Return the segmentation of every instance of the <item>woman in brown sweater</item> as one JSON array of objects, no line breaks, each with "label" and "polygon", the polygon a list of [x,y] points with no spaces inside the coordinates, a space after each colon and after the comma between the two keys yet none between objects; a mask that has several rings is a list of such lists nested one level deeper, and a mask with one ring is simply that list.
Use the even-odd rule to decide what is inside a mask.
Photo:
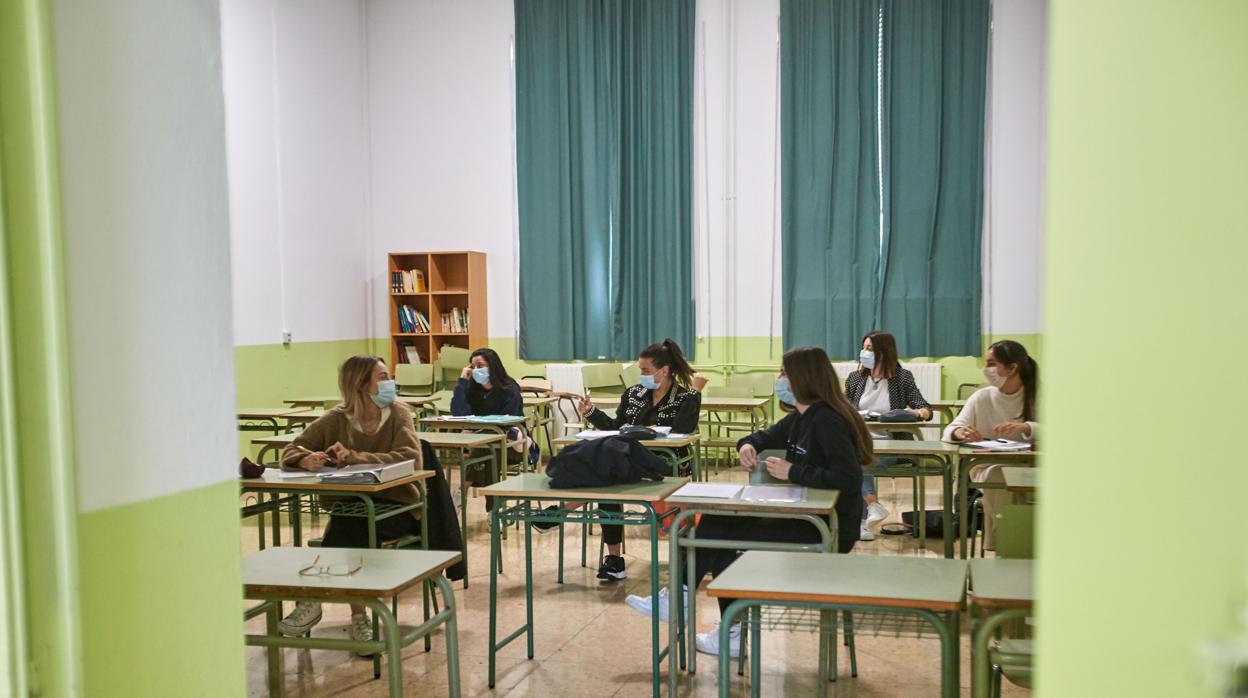
[{"label": "woman in brown sweater", "polygon": [[[316,471],[329,467],[367,463],[389,463],[414,459],[416,470],[422,469],[422,455],[410,408],[404,403],[395,401],[396,387],[383,361],[377,357],[360,355],[349,358],[340,366],[338,382],[343,402],[312,423],[284,449],[282,459],[283,468]],[[323,540],[323,547],[348,548],[368,548],[367,520],[362,517],[331,516]],[[292,612],[279,622],[279,631],[290,636],[299,636],[309,631],[322,617],[321,604],[301,600]],[[395,516],[377,521],[377,539],[391,539],[419,533],[419,520],[411,516]],[[352,605],[352,640],[372,640],[372,626],[364,607]],[[388,501],[407,503],[417,501],[417,489],[411,484],[386,491]]]}]

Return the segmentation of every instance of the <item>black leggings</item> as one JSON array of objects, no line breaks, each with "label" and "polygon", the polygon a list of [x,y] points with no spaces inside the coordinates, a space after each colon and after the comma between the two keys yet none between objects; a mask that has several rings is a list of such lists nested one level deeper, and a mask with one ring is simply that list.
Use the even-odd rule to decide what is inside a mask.
[{"label": "black leggings", "polygon": [[[762,542],[817,543],[822,541],[815,525],[799,520],[741,516],[703,515],[696,528],[696,539],[725,539]],[[697,586],[708,573],[717,576],[725,570],[741,555],[740,551],[726,549],[696,548],[695,568],[691,579],[687,577],[684,583],[695,592]],[[842,537],[838,544],[841,553],[848,553],[853,546],[853,541]],[[734,599],[719,598],[721,616]]]},{"label": "black leggings", "polygon": [[[603,542],[608,545],[612,545],[621,544],[623,537],[623,531],[624,527],[621,525],[605,525],[601,525]],[[622,505],[615,503],[600,503],[597,508],[602,511],[618,512],[622,512]]]},{"label": "black leggings", "polygon": [[[345,548],[369,548],[367,517],[331,515],[329,522],[322,540],[322,547]],[[420,522],[407,512],[399,514],[377,521],[376,536],[378,544],[410,535],[420,535]]]}]

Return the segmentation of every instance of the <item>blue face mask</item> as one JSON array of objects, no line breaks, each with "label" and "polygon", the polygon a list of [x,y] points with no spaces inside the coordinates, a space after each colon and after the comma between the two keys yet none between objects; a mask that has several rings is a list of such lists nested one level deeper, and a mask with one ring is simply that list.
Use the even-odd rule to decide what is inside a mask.
[{"label": "blue face mask", "polygon": [[787,404],[796,406],[797,402],[791,390],[788,378],[783,376],[776,379],[774,390],[777,399]]},{"label": "blue face mask", "polygon": [[654,375],[643,375],[640,376],[640,385],[647,390],[657,390],[660,384]]},{"label": "blue face mask", "polygon": [[471,373],[474,381],[483,386],[489,383],[490,379],[490,375],[488,367],[484,367],[482,368],[474,368]]},{"label": "blue face mask", "polygon": [[875,354],[872,350],[863,349],[860,353],[860,362],[863,367],[870,370],[874,368],[876,359]]},{"label": "blue face mask", "polygon": [[380,408],[388,407],[395,399],[397,395],[397,387],[395,381],[391,380],[378,381],[378,393],[370,396],[375,404]]}]

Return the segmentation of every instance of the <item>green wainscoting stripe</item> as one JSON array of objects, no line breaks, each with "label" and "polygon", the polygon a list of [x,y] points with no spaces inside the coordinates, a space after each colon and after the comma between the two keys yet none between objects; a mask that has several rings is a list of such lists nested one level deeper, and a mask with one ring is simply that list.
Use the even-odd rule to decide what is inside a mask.
[{"label": "green wainscoting stripe", "polygon": [[370,352],[369,343],[365,338],[334,341],[281,344],[235,346],[235,361],[237,401],[239,407],[281,406],[283,399],[307,395],[337,394],[337,371],[342,362],[350,356]]},{"label": "green wainscoting stripe", "polygon": [[[242,617],[237,483],[232,480],[209,486],[79,516],[86,690],[88,696],[245,696],[245,661]],[[203,638],[226,638],[230,641],[207,641]]]},{"label": "green wainscoting stripe", "polygon": [[[0,279],[8,312],[2,317],[6,382],[3,388],[8,423],[4,427],[3,480],[8,499],[5,503],[6,577],[12,584],[3,591],[8,612],[25,617],[10,617],[3,650],[9,661],[0,692],[12,695],[74,696],[82,693],[81,653],[76,530],[77,504],[74,482],[74,452],[68,352],[57,123],[50,4],[47,0],[10,0],[0,3],[0,115],[3,231]],[[21,502],[16,511],[12,508],[15,493]]]},{"label": "green wainscoting stripe", "polygon": [[[1232,667],[1207,660],[1202,649],[1214,641],[1248,641],[1243,612],[1248,605],[1248,521],[1243,504],[1248,478],[1239,440],[1244,433],[1242,399],[1248,380],[1233,358],[1244,345],[1244,261],[1248,256],[1248,40],[1248,3],[1241,0],[1108,0],[1056,0],[1049,5],[1049,95],[1045,269],[1046,347],[1041,410],[1044,459],[1039,474],[1036,682],[1042,696],[1198,697],[1236,695],[1231,686],[1214,687],[1218,678],[1231,679]],[[1241,696],[1245,679],[1241,648],[1238,683]]]}]

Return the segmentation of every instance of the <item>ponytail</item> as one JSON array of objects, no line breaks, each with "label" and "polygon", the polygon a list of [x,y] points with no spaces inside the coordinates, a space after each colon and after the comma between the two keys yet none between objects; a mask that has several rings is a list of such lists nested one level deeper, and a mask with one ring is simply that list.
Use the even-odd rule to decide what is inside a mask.
[{"label": "ponytail", "polygon": [[1028,353],[1024,346],[1014,340],[1002,340],[991,344],[988,350],[996,359],[999,363],[1016,365],[1023,385],[1024,397],[1024,404],[1020,420],[1026,422],[1036,421],[1036,407],[1038,384],[1038,364]]},{"label": "ponytail", "polygon": [[694,372],[675,341],[667,337],[663,342],[649,345],[639,353],[639,358],[645,358],[652,362],[656,368],[670,367],[673,381],[683,387],[687,388],[691,387]]}]

